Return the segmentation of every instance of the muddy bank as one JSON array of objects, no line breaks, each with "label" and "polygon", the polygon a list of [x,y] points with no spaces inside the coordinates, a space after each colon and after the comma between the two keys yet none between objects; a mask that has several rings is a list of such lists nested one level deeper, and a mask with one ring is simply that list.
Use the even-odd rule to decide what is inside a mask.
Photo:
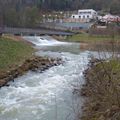
[{"label": "muddy bank", "polygon": [[26,60],[25,61],[22,65],[18,65],[20,66],[16,68],[11,68],[11,70],[2,72],[0,72],[0,87],[6,86],[10,85],[7,83],[10,81],[14,81],[14,79],[25,74],[25,73],[30,70],[33,71],[37,72],[35,71],[41,72],[46,71],[44,70],[48,69],[53,66],[56,66],[62,63],[62,60],[58,58],[55,59],[51,58],[47,58],[34,56],[34,57],[31,58]]},{"label": "muddy bank", "polygon": [[96,59],[92,59],[94,60],[91,60],[88,66],[88,68],[89,69],[85,70],[84,74],[86,82],[85,86],[84,84],[82,88],[82,89],[79,90],[80,94],[86,98],[83,108],[83,112],[81,120],[120,120],[120,99],[119,101],[120,95],[120,85],[119,87],[120,82],[119,75],[120,73],[118,69],[120,69],[118,66],[120,63],[120,61],[108,61]]}]

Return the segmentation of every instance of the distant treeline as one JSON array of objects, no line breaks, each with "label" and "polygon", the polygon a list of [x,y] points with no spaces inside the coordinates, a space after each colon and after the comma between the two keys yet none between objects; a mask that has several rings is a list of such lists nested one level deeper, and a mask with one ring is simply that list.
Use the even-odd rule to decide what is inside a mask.
[{"label": "distant treeline", "polygon": [[42,17],[42,13],[45,12],[55,10],[55,11],[62,10],[75,10],[79,9],[90,8],[94,9],[98,11],[103,10],[101,11],[109,12],[115,14],[120,14],[120,0],[0,0],[0,25],[13,26],[35,26],[38,21],[40,21]]},{"label": "distant treeline", "polygon": [[4,8],[7,9],[7,7],[14,7],[18,12],[21,8],[22,9],[27,6],[35,6],[40,9],[49,10],[75,10],[83,8],[92,8],[96,10],[103,10],[112,12],[118,14],[116,13],[120,14],[120,0],[0,0],[0,6],[3,5],[7,6]]},{"label": "distant treeline", "polygon": [[87,8],[91,8],[97,10],[102,10],[112,12],[110,13],[120,14],[120,0],[38,0],[39,6],[40,7],[44,9],[61,10],[74,10]]}]

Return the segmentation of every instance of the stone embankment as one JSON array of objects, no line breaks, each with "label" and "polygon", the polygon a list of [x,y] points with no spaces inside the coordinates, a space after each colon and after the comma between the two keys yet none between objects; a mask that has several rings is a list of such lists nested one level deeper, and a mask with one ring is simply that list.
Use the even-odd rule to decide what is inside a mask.
[{"label": "stone embankment", "polygon": [[27,59],[22,65],[18,65],[20,66],[16,68],[12,68],[11,70],[5,72],[1,72],[0,75],[0,87],[7,86],[9,85],[8,82],[13,81],[14,81],[14,79],[25,74],[25,73],[30,70],[32,71],[36,71],[34,72],[38,71],[41,72],[46,71],[44,70],[51,68],[49,67],[60,65],[62,62],[63,61],[59,58],[54,59],[52,58],[47,58],[34,56],[33,58],[29,59]]}]

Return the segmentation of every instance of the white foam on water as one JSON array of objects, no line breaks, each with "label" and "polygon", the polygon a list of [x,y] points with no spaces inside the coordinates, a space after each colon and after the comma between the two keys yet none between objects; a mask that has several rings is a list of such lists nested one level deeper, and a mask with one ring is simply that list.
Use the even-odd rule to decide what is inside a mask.
[{"label": "white foam on water", "polygon": [[[0,120],[52,120],[56,120],[56,116],[57,116],[57,120],[66,120],[66,117],[72,111],[71,105],[72,103],[72,96],[73,96],[72,92],[73,88],[72,84],[78,85],[82,85],[84,82],[83,76],[83,72],[86,67],[89,60],[89,54],[88,52],[84,52],[79,54],[63,53],[59,55],[64,59],[65,63],[64,64],[57,66],[55,66],[46,71],[42,73],[39,73],[29,72],[25,75],[16,79],[15,82],[11,82],[11,86],[9,87],[5,87],[1,88],[0,93]],[[81,100],[81,104],[79,105],[82,105],[82,97]],[[79,79],[79,84],[78,82]]]},{"label": "white foam on water", "polygon": [[31,37],[33,36],[29,37],[31,36],[24,36],[23,38],[28,41],[31,42],[37,46],[48,46],[59,45],[64,44],[62,45],[67,44],[69,43],[63,42],[57,41],[57,40],[49,36],[37,36]]},{"label": "white foam on water", "polygon": [[[9,87],[5,87],[1,88],[0,93],[0,120],[66,120],[67,115],[70,118],[72,118],[68,120],[73,120],[74,116],[73,108],[70,106],[72,106],[74,102],[77,107],[76,98],[73,97],[73,89],[76,85],[80,87],[84,82],[83,72],[86,68],[89,61],[89,53],[88,51],[82,52],[80,52],[79,48],[79,44],[72,44],[64,42],[60,42],[56,40],[49,36],[34,36],[36,37],[25,36],[23,38],[34,44],[42,49],[36,53],[36,55],[52,57],[58,57],[63,59],[64,63],[58,66],[55,66],[49,69],[42,73],[39,73],[29,72],[25,75],[16,79],[15,82],[11,82]],[[83,101],[82,96],[79,100],[79,105],[81,108]],[[69,46],[65,46],[63,45],[71,45]],[[59,45],[61,46],[59,48],[58,45]],[[51,50],[54,49],[54,52]],[[53,47],[53,46],[57,46],[57,47]],[[59,52],[56,50],[60,50]]]}]

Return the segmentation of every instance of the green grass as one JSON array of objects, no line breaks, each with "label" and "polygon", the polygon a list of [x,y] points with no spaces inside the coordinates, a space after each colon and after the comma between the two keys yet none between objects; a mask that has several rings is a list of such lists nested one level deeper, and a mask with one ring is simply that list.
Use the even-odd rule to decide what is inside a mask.
[{"label": "green grass", "polygon": [[6,70],[15,66],[16,66],[20,65],[23,61],[31,56],[33,52],[33,48],[29,45],[28,44],[21,41],[17,41],[10,39],[1,37],[0,40],[0,71],[2,70]]},{"label": "green grass", "polygon": [[[85,42],[89,43],[93,42],[97,42],[110,41],[114,39],[110,36],[106,36],[94,35],[90,35],[86,33],[82,34],[84,33],[80,34],[77,34],[70,37],[68,37],[67,36],[66,41],[79,42]],[[120,40],[120,36],[115,36],[115,40]]]}]

